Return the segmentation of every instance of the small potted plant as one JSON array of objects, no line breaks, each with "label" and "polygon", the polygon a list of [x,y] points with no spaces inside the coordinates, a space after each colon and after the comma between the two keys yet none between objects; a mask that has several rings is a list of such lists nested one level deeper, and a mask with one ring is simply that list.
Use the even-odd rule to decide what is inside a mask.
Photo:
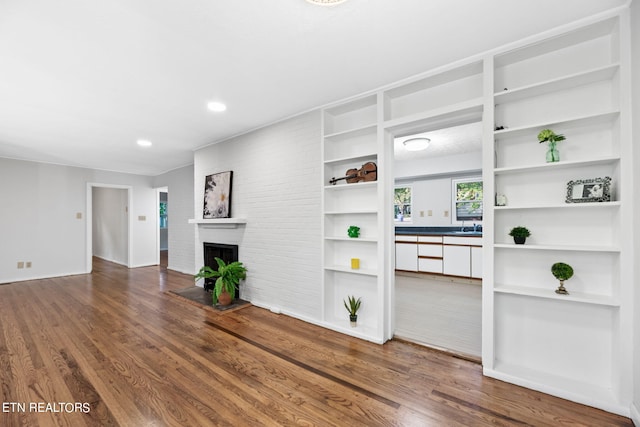
[{"label": "small potted plant", "polygon": [[245,279],[247,270],[241,262],[235,261],[227,264],[221,259],[216,257],[215,259],[218,264],[218,271],[214,270],[209,266],[203,266],[195,276],[195,280],[211,278],[216,278],[215,284],[212,293],[213,304],[219,304],[223,306],[230,305],[235,298],[235,292],[241,279]]},{"label": "small potted plant", "polygon": [[548,150],[546,156],[547,163],[556,162],[560,161],[559,152],[557,149],[557,142],[559,142],[566,139],[564,135],[560,134],[556,134],[553,130],[549,129],[544,129],[539,132],[538,136],[539,143],[548,142]]},{"label": "small potted plant", "polygon": [[574,272],[572,267],[565,263],[559,262],[552,265],[551,271],[555,278],[559,280],[560,286],[556,289],[556,293],[564,295],[569,295],[568,291],[564,287],[564,281],[569,279],[573,276]]},{"label": "small potted plant", "polygon": [[352,238],[358,238],[360,234],[360,227],[356,226],[350,226],[347,231],[349,237]]},{"label": "small potted plant", "polygon": [[357,313],[361,305],[361,298],[355,298],[355,296],[348,296],[347,301],[343,301],[345,307],[349,313],[349,317],[352,327],[355,327],[357,323]]},{"label": "small potted plant", "polygon": [[531,234],[529,230],[525,227],[521,226],[519,226],[512,228],[508,235],[513,236],[515,244],[524,244],[526,240],[526,238],[530,236]]}]

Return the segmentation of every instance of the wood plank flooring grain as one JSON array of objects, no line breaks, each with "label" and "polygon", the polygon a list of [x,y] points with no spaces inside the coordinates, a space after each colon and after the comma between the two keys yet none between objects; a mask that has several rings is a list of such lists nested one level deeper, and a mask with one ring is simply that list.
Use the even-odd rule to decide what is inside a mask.
[{"label": "wood plank flooring grain", "polygon": [[24,282],[0,286],[0,388],[3,403],[35,403],[76,402],[88,404],[90,412],[0,411],[0,425],[5,426],[410,426],[581,426],[631,426],[631,420],[482,376],[481,365],[401,341],[392,341],[382,346],[349,337],[252,306],[225,313],[206,310],[169,295],[165,292],[193,286],[192,277],[157,267],[131,269],[96,259],[92,274]]}]

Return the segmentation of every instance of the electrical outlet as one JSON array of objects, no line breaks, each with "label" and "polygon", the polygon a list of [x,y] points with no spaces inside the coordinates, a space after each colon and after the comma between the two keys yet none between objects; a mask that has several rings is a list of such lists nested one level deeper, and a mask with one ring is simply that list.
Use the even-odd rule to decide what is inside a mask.
[{"label": "electrical outlet", "polygon": [[19,261],[18,263],[17,261],[17,268],[19,269],[23,269],[24,267],[24,263],[23,261]]},{"label": "electrical outlet", "polygon": [[450,211],[446,210],[444,212],[444,217],[448,217],[449,216],[449,212]]},{"label": "electrical outlet", "polygon": [[139,217],[138,215],[138,220],[141,221],[146,221],[146,216],[142,215],[140,215]]},{"label": "electrical outlet", "polygon": [[432,210],[428,210],[427,214],[430,218],[433,214]]},{"label": "electrical outlet", "polygon": [[82,214],[81,212],[77,212],[76,215],[76,219],[82,219]]},{"label": "electrical outlet", "polygon": [[424,217],[424,211],[420,211],[420,217]]},{"label": "electrical outlet", "polygon": [[25,264],[26,269],[27,268],[31,268],[32,267],[32,263],[31,261],[27,261]]}]

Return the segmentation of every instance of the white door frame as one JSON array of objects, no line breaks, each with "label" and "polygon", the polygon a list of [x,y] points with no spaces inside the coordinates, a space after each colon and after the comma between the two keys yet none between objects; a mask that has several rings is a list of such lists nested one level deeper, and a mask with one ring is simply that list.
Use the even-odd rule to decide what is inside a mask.
[{"label": "white door frame", "polygon": [[93,188],[106,188],[123,189],[127,190],[127,267],[131,269],[132,251],[131,226],[132,222],[132,193],[133,187],[128,185],[123,185],[96,183],[87,182],[86,207],[86,243],[85,250],[86,260],[85,269],[86,273],[91,273],[92,269],[93,243],[93,217],[92,204]]},{"label": "white door frame", "polygon": [[[159,208],[160,204],[160,193],[164,192],[168,194],[168,187],[157,187],[156,190],[156,265],[160,265],[160,234]],[[168,246],[168,241],[167,244]]]}]

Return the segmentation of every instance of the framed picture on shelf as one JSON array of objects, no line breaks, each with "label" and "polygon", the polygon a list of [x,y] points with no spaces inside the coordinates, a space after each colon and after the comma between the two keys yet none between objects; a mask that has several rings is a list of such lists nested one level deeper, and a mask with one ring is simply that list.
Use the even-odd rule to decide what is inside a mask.
[{"label": "framed picture on shelf", "polygon": [[226,218],[231,218],[231,201],[232,179],[233,171],[227,171],[213,174],[206,176],[204,190],[203,219]]},{"label": "framed picture on shelf", "polygon": [[566,203],[577,203],[600,202],[607,202],[611,201],[610,189],[611,185],[611,177],[600,177],[596,178],[581,180],[572,180],[567,183],[567,188]]}]

